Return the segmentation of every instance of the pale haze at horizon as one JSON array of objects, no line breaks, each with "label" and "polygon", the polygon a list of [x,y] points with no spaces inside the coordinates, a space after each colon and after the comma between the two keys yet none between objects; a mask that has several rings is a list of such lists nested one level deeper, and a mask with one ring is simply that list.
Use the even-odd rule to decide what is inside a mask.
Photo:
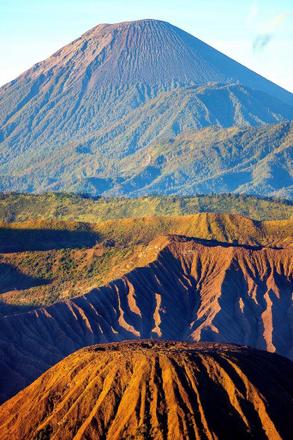
[{"label": "pale haze at horizon", "polygon": [[99,23],[113,23],[148,18],[165,20],[183,29],[258,73],[287,89],[293,92],[293,4],[287,0],[218,1],[190,0],[149,1],[88,0],[0,0],[0,86],[12,80],[34,64],[48,57],[57,50]]}]

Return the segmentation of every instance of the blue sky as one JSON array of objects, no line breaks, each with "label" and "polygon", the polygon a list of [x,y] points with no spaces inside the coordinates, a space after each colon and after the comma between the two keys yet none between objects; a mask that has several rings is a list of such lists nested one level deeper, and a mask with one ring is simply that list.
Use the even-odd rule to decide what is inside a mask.
[{"label": "blue sky", "polygon": [[0,85],[6,83],[37,62],[45,58],[89,29],[99,23],[109,23],[146,18],[156,18],[166,20],[187,31],[257,72],[293,92],[293,2],[288,0],[179,0],[135,0],[0,0]]}]

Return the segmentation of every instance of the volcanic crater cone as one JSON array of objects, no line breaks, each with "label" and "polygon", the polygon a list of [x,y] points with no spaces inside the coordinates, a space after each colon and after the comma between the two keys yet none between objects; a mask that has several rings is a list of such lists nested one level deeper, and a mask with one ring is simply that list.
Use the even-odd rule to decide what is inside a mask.
[{"label": "volcanic crater cone", "polygon": [[39,439],[43,438],[58,439],[183,439],[240,439],[244,438],[271,439],[288,439],[292,430],[292,388],[293,362],[278,355],[241,346],[209,343],[158,342],[144,340],[139,342],[129,342],[97,345],[77,351],[46,372],[32,384],[0,407],[0,419],[2,423],[0,439]]}]

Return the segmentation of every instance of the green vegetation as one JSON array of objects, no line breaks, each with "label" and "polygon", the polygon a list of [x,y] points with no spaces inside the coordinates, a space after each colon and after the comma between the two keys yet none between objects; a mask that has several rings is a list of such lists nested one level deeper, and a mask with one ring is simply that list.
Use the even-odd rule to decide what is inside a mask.
[{"label": "green vegetation", "polygon": [[[23,154],[0,167],[0,189],[4,192],[11,191],[43,193],[53,191],[111,197],[140,197],[153,194],[182,196],[187,195],[221,193],[254,194],[264,196],[292,199],[292,165],[293,125],[292,121],[283,123],[253,127],[234,127],[224,128],[212,126],[201,129],[184,130],[175,136],[171,130],[155,139],[150,138],[146,145],[128,150],[123,148],[125,141],[128,146],[132,141],[134,127],[130,126],[129,136],[116,139],[108,138],[101,151],[98,145],[100,137],[96,133],[94,137],[84,138],[64,144],[47,146],[46,142],[33,151],[29,148],[29,154]],[[88,147],[91,153],[85,152]],[[9,153],[4,151],[4,157]],[[122,123],[127,125],[127,120]]]},{"label": "green vegetation", "polygon": [[[114,279],[123,275],[138,266],[147,264],[154,257],[153,250],[149,253],[149,245],[151,241],[164,234],[179,234],[203,239],[271,246],[288,246],[292,235],[292,222],[287,222],[293,213],[293,205],[290,201],[257,198],[252,196],[226,194],[222,195],[200,195],[192,197],[161,197],[157,196],[138,198],[91,198],[83,196],[58,193],[36,194],[1,194],[0,199],[0,276],[1,296],[0,313],[7,313],[7,307],[14,307],[15,312],[21,306],[50,304],[63,299],[83,294]],[[239,214],[255,219],[253,221],[235,214]],[[261,222],[262,219],[275,220]],[[230,215],[220,215],[226,212]]]},{"label": "green vegetation", "polygon": [[1,296],[0,313],[7,313],[7,305],[14,305],[16,311],[22,306],[50,304],[62,299],[84,294],[95,288],[122,276],[139,266],[145,266],[155,259],[167,239],[161,235],[180,235],[206,240],[244,245],[276,247],[290,247],[293,230],[293,220],[265,221],[254,221],[238,215],[226,214],[201,213],[187,216],[157,216],[108,220],[89,223],[68,222],[55,220],[33,220],[24,222],[3,224],[0,228],[0,280]]},{"label": "green vegetation", "polygon": [[263,199],[253,196],[228,194],[214,195],[199,195],[190,197],[156,196],[137,198],[89,198],[76,195],[57,193],[50,193],[38,195],[9,193],[0,195],[0,221],[7,223],[40,220],[51,220],[96,223],[103,220],[134,217],[155,216],[167,216],[182,215],[206,212],[229,213],[239,214],[257,220],[272,220],[287,219],[293,216],[293,203],[288,201],[272,199]]}]

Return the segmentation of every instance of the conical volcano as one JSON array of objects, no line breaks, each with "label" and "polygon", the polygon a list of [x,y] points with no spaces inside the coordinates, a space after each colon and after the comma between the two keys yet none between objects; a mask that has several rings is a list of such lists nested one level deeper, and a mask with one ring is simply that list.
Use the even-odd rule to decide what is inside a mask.
[{"label": "conical volcano", "polygon": [[[45,60],[37,64],[17,78],[0,89],[0,190],[35,191],[71,191],[95,194],[135,194],[131,184],[129,188],[124,183],[135,176],[130,166],[137,168],[136,162],[148,165],[154,155],[150,152],[146,155],[147,159],[142,161],[134,155],[157,143],[169,143],[180,135],[193,133],[208,127],[230,128],[234,126],[245,128],[288,121],[293,118],[293,101],[292,94],[265,79],[182,30],[164,21],[150,20],[98,25]],[[166,184],[147,189],[148,181],[161,176],[164,170],[156,170],[152,164],[138,177],[143,194],[158,191],[166,193],[174,192],[172,178],[168,176]],[[197,192],[216,191],[231,191],[235,189],[231,183],[221,182],[213,180],[203,187],[197,182],[193,191]],[[251,180],[255,175],[254,168],[240,178],[239,185],[244,185],[246,191],[258,192]],[[191,176],[190,171],[178,170],[177,177],[184,175]],[[188,193],[189,182],[176,192]],[[204,132],[204,143],[209,143],[210,133]],[[267,192],[271,194],[279,186],[276,182]],[[236,164],[242,161],[241,148],[236,159]],[[268,157],[268,151],[260,151],[261,158]],[[160,157],[160,167],[164,167],[166,160]],[[274,175],[274,171],[268,170],[267,175]],[[232,165],[225,158],[229,170]],[[259,192],[263,193],[260,183]]]},{"label": "conical volcano", "polygon": [[292,380],[292,362],[279,356],[243,347],[215,344],[164,343],[145,341],[137,343],[126,343],[94,346],[76,352],[46,372],[36,381],[0,407],[0,418],[3,422],[0,434],[0,440],[61,439],[65,440],[94,439],[116,440],[125,439],[146,439],[163,440],[200,439],[204,440],[221,439],[289,439],[292,429]]},{"label": "conical volcano", "polygon": [[59,92],[74,86],[88,92],[102,85],[118,87],[141,83],[149,85],[180,84],[192,83],[200,85],[212,82],[218,83],[239,82],[244,86],[265,92],[289,104],[293,104],[292,94],[231,59],[188,33],[164,21],[147,19],[131,22],[126,22],[115,24],[102,24],[97,26],[85,33],[79,38],[61,49],[48,59],[37,64],[15,81],[39,80],[39,86],[50,77],[62,88]]}]

